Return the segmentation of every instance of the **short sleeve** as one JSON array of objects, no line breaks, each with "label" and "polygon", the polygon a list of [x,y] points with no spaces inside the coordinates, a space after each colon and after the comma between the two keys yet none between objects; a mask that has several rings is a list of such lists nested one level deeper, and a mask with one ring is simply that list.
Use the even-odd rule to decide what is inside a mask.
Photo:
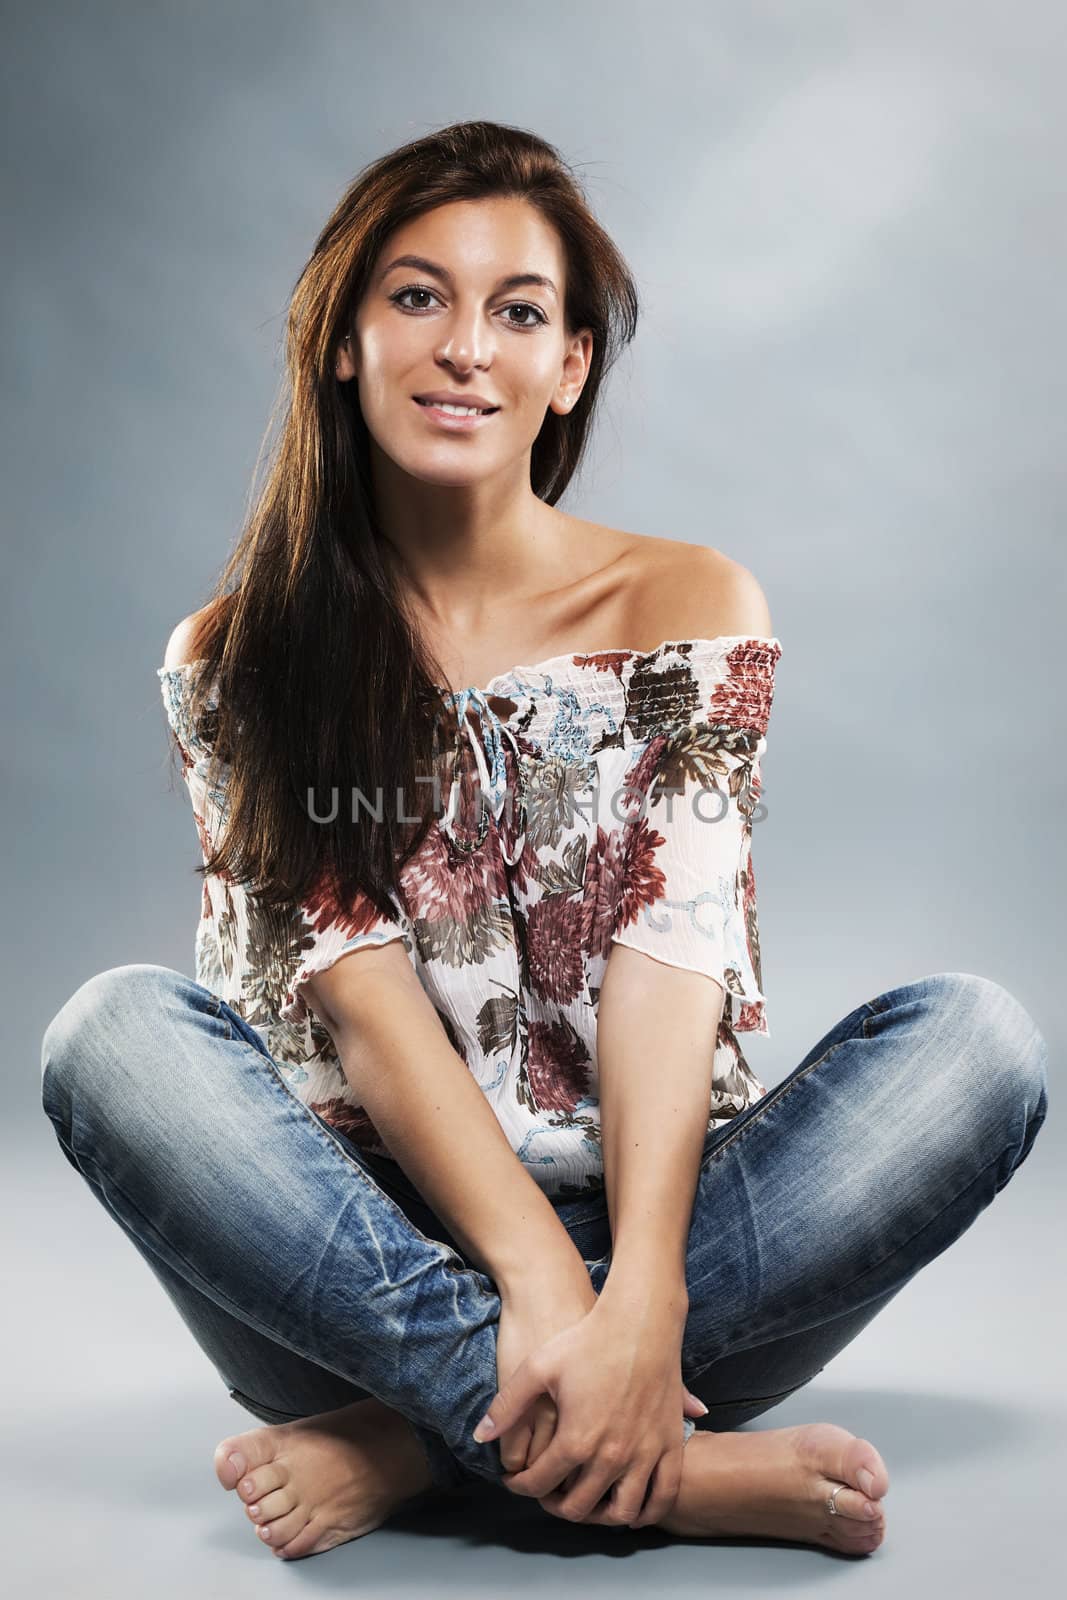
[{"label": "short sleeve", "polygon": [[158,668],[157,672],[167,721],[177,743],[182,763],[182,775],[190,800],[205,862],[218,836],[226,805],[223,764],[218,784],[213,787],[209,782],[213,753],[210,737],[210,724],[218,705],[212,689],[205,697],[204,709],[199,722],[192,715],[192,697],[200,662],[191,662],[172,668]]},{"label": "short sleeve", "polygon": [[393,915],[384,916],[368,896],[360,894],[351,905],[342,906],[329,891],[324,889],[304,902],[300,909],[302,932],[296,942],[300,955],[299,965],[290,979],[279,1014],[283,1021],[303,1026],[314,1012],[303,993],[307,980],[333,966],[341,957],[370,945],[381,945],[401,939],[410,959],[415,948],[410,920],[394,894],[390,896]]},{"label": "short sleeve", "polygon": [[631,816],[624,829],[612,942],[626,945],[669,965],[704,974],[724,988],[723,1019],[735,1029],[769,1035],[762,979],[755,876],[752,858],[752,824],[763,785],[761,766],[771,694],[758,656],[712,690],[697,721],[653,735],[627,778]]}]

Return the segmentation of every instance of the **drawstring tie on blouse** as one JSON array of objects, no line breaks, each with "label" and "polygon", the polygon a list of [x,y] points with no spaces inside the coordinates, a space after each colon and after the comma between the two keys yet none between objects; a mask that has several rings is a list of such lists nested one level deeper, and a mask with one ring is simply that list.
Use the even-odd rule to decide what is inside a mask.
[{"label": "drawstring tie on blouse", "polygon": [[[526,811],[526,784],[520,749],[515,735],[494,712],[484,692],[477,689],[465,689],[446,697],[456,704],[458,728],[448,806],[442,819],[442,826],[457,849],[471,855],[482,847],[488,832],[490,811],[499,825],[508,793],[504,738],[511,743],[515,757],[520,818],[513,856],[503,855],[509,867],[515,865],[525,848]],[[459,775],[461,740],[464,735],[468,738],[478,768],[481,798],[478,834],[472,844],[457,836],[454,825],[458,814],[460,782]],[[492,764],[490,772],[481,740],[474,736],[466,714],[472,701],[482,722]]]}]

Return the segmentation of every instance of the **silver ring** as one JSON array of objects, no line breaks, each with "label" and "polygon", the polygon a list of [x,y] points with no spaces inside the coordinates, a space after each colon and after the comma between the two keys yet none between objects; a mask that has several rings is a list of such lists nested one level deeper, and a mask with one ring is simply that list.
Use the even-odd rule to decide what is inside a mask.
[{"label": "silver ring", "polygon": [[831,1515],[835,1515],[840,1514],[835,1502],[836,1496],[842,1488],[849,1486],[845,1484],[838,1484],[833,1491],[826,1503],[829,1511]]}]

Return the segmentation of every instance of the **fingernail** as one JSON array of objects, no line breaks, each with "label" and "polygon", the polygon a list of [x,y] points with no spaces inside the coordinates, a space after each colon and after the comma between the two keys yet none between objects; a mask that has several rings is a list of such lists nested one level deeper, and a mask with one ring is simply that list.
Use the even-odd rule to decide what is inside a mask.
[{"label": "fingernail", "polygon": [[861,1469],[857,1475],[859,1481],[865,1493],[870,1497],[874,1498],[874,1480],[872,1475],[867,1469]]},{"label": "fingernail", "polygon": [[701,1407],[700,1415],[707,1415],[709,1410],[708,1406],[702,1402],[698,1401]]},{"label": "fingernail", "polygon": [[490,1416],[487,1413],[479,1422],[473,1432],[473,1437],[476,1442],[483,1442],[492,1435],[495,1430],[494,1424]]}]

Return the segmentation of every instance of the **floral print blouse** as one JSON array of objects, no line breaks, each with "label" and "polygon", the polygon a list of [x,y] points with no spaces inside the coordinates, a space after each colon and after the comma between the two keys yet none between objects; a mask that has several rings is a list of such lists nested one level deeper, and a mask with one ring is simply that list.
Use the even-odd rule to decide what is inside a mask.
[{"label": "floral print blouse", "polygon": [[[304,998],[306,980],[362,946],[400,940],[456,1051],[489,1101],[517,1156],[548,1195],[571,1198],[603,1187],[597,1064],[597,1010],[601,984],[613,942],[715,980],[726,994],[714,1055],[708,1129],[721,1125],[767,1093],[739,1050],[738,1032],[767,1033],[751,840],[780,644],[776,637],[722,636],[664,642],[649,653],[626,649],[556,657],[444,697],[454,712],[453,783],[420,848],[404,866],[388,919],[365,898],[352,905],[308,902],[288,917],[262,909],[240,883],[205,875],[195,946],[196,980],[230,1004],[260,1035],[290,1091],[363,1150],[392,1156],[351,1089],[328,1031]],[[204,858],[226,819],[226,789],[205,782],[210,752],[188,714],[197,661],[158,670],[168,722],[177,740]]]}]

